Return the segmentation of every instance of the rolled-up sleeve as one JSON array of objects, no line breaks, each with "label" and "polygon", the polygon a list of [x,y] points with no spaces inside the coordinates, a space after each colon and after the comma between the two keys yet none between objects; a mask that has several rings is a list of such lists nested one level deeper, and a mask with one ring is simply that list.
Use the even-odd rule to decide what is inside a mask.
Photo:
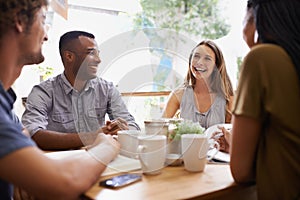
[{"label": "rolled-up sleeve", "polygon": [[31,136],[33,136],[38,130],[42,129],[46,129],[48,122],[47,120],[48,116],[47,107],[51,104],[51,100],[50,93],[45,90],[45,89],[38,85],[39,86],[34,86],[32,90],[27,99],[26,105],[26,109],[22,117],[22,121],[23,125],[27,128]]}]

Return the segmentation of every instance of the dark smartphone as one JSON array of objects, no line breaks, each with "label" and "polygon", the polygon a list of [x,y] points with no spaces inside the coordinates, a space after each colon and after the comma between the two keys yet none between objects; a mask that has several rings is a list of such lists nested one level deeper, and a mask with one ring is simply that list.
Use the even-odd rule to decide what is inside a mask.
[{"label": "dark smartphone", "polygon": [[113,188],[117,188],[125,186],[140,180],[142,179],[142,175],[136,174],[123,174],[101,181],[100,181],[99,185],[103,187]]}]

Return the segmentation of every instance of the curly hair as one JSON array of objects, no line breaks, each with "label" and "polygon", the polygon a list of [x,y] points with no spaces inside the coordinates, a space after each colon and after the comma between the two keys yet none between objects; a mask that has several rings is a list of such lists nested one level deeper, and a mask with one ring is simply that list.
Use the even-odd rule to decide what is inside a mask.
[{"label": "curly hair", "polygon": [[21,18],[26,23],[27,27],[26,31],[29,29],[32,24],[34,20],[35,13],[43,6],[47,6],[49,1],[45,0],[0,0],[0,40],[6,32],[14,26],[16,18],[17,17]]}]

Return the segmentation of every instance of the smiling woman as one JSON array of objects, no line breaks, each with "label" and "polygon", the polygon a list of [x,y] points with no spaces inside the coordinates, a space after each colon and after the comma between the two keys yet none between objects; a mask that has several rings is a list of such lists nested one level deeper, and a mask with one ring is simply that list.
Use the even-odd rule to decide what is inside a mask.
[{"label": "smiling woman", "polygon": [[174,116],[178,109],[180,109],[181,118],[192,120],[194,122],[199,122],[201,126],[206,128],[212,125],[220,123],[230,123],[231,117],[230,109],[233,97],[233,91],[231,83],[226,70],[226,67],[222,52],[216,44],[209,40],[204,40],[197,45],[192,51],[189,58],[189,68],[185,79],[185,83],[171,93],[163,113],[163,117],[170,118]]},{"label": "smiling woman", "polygon": [[193,75],[193,77],[196,77],[196,79],[200,79],[204,78],[207,79],[212,75],[213,71],[215,68],[215,60],[216,60],[214,52],[208,47],[206,46],[201,46],[201,45],[196,48],[195,49],[191,60],[192,64],[190,66],[191,69],[190,70]]}]

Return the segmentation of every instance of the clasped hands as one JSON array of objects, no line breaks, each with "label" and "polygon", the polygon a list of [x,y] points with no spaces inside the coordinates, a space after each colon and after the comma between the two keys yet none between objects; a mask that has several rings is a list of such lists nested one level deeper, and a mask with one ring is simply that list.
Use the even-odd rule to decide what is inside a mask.
[{"label": "clasped hands", "polygon": [[117,118],[117,119],[110,121],[106,121],[106,125],[101,128],[103,133],[112,135],[116,135],[119,130],[127,130],[129,129],[128,126],[127,122],[123,119],[121,118]]},{"label": "clasped hands", "polygon": [[116,138],[115,136],[119,130],[129,130],[127,122],[123,119],[122,118],[118,118],[116,119],[111,121],[107,121],[106,124],[97,130],[92,132],[82,134],[81,137],[81,139],[83,143],[85,146],[89,146],[96,142],[95,141],[95,140],[99,134],[104,134],[108,136],[114,136],[111,138]]}]

